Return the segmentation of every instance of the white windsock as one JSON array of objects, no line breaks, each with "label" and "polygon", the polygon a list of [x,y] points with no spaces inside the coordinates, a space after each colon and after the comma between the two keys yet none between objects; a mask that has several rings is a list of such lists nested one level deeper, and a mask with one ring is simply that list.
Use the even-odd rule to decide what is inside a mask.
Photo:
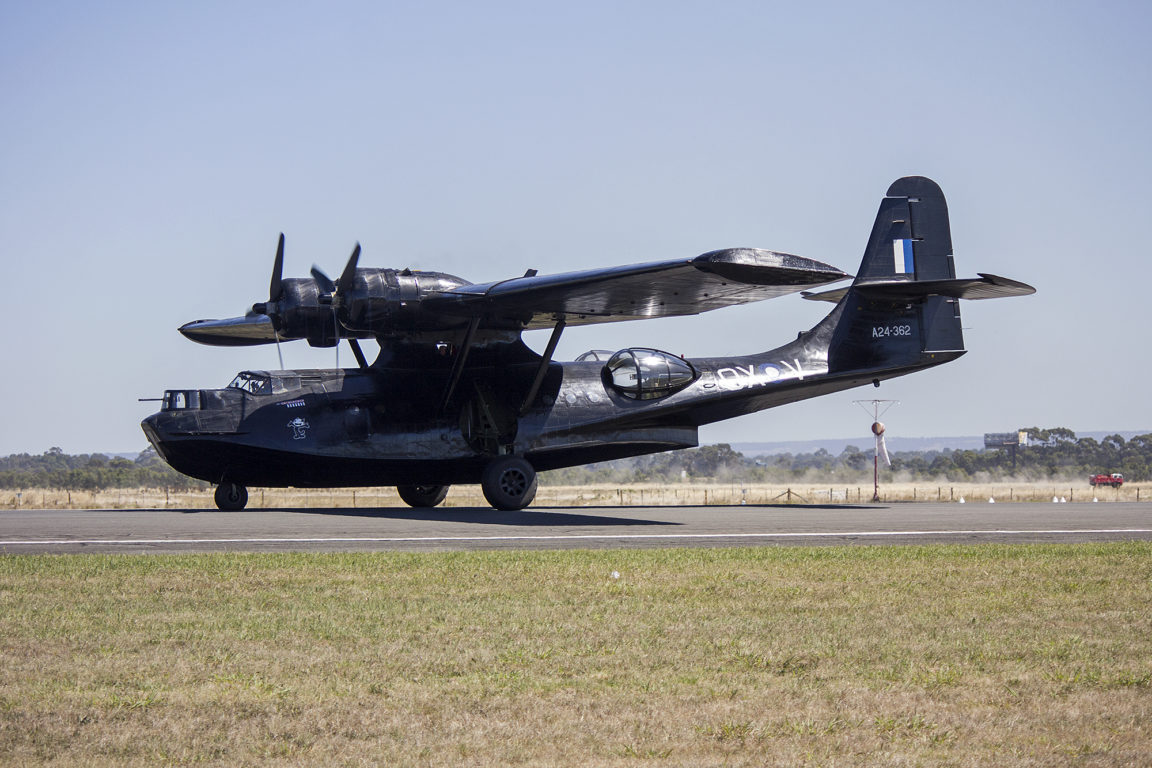
[{"label": "white windsock", "polygon": [[878,421],[873,423],[871,428],[875,436],[876,444],[876,454],[882,458],[887,466],[891,466],[890,458],[886,447],[885,434],[885,425]]}]

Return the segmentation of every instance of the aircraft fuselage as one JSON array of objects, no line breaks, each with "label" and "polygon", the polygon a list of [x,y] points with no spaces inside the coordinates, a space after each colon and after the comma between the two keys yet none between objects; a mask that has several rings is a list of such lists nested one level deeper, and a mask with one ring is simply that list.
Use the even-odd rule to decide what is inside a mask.
[{"label": "aircraft fuselage", "polygon": [[[539,369],[539,358],[497,366],[469,366],[448,403],[442,402],[450,380],[450,370],[383,368],[245,372],[228,389],[168,391],[163,410],[144,420],[145,433],[161,455],[180,472],[214,483],[227,481],[246,485],[314,487],[477,483],[493,456],[517,454],[542,470],[695,446],[700,425],[852,387],[948,361],[962,353],[923,355],[912,365],[829,374],[824,334],[819,326],[792,343],[766,353],[741,357],[684,359],[656,350],[636,349],[626,363],[610,371],[613,359],[549,364],[536,396],[525,406],[524,400]],[[905,343],[919,348],[919,338]]]}]

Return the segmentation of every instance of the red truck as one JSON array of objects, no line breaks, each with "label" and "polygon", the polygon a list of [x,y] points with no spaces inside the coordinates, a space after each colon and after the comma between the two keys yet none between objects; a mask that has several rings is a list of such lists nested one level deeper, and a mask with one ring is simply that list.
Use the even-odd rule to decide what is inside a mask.
[{"label": "red truck", "polygon": [[1118,473],[1108,474],[1101,473],[1089,476],[1089,484],[1094,487],[1101,485],[1107,485],[1116,488],[1120,487],[1124,481],[1123,475]]}]

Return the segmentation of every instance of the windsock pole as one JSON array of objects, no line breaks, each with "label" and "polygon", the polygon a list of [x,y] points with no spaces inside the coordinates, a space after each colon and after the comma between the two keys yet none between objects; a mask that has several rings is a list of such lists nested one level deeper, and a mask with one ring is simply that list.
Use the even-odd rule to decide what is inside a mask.
[{"label": "windsock pole", "polygon": [[[873,502],[879,502],[879,479],[878,461],[884,438],[885,425],[879,421],[879,417],[891,407],[900,402],[895,400],[858,400],[853,402],[868,410],[870,405],[873,418],[871,430],[875,438],[874,461],[874,489]],[[886,460],[890,463],[887,457],[886,445],[884,448]]]}]

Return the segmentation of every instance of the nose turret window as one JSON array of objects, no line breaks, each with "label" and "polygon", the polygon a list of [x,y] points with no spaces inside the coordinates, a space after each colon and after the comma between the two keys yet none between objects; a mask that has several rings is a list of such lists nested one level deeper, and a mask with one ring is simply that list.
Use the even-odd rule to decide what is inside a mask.
[{"label": "nose turret window", "polygon": [[609,384],[619,393],[630,398],[644,400],[660,398],[671,394],[690,384],[697,376],[691,365],[681,358],[658,350],[642,348],[629,348],[618,352],[612,356],[604,367],[605,375]]},{"label": "nose turret window", "polygon": [[164,395],[162,410],[166,411],[179,410],[199,410],[201,406],[200,390],[167,390]]}]

